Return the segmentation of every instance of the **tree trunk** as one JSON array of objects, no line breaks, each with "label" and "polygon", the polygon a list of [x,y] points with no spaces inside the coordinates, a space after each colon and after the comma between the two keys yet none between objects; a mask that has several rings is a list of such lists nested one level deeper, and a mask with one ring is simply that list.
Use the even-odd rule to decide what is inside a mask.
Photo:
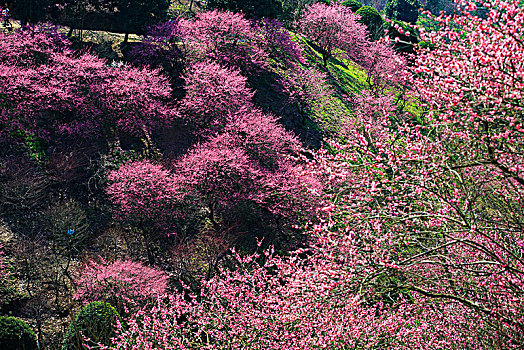
[{"label": "tree trunk", "polygon": [[146,246],[146,250],[148,261],[150,265],[151,266],[155,266],[156,260],[155,254],[153,250],[154,249],[153,244],[152,237],[151,237],[149,232],[145,232],[144,237],[144,242]]}]

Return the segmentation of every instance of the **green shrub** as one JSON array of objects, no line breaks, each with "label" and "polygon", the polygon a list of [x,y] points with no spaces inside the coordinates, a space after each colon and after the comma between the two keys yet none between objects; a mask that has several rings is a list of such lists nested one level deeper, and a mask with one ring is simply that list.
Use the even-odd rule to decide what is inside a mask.
[{"label": "green shrub", "polygon": [[346,7],[349,7],[351,11],[355,13],[356,12],[363,6],[361,3],[355,0],[347,0],[343,2],[340,4]]},{"label": "green shrub", "polygon": [[29,326],[23,321],[14,317],[0,316],[0,349],[19,350],[34,350],[38,349],[35,335]]},{"label": "green shrub", "polygon": [[81,350],[86,349],[83,337],[86,337],[90,339],[89,345],[95,346],[99,343],[109,346],[111,342],[111,338],[115,336],[115,331],[117,320],[120,321],[120,316],[114,307],[108,303],[100,302],[92,302],[83,307],[77,314],[74,320],[70,325],[66,333],[62,347],[62,350]]},{"label": "green shrub", "polygon": [[374,40],[378,39],[384,35],[384,27],[383,20],[379,12],[375,8],[368,6],[362,6],[355,14],[360,16],[359,22],[366,25],[369,33],[370,39]]}]

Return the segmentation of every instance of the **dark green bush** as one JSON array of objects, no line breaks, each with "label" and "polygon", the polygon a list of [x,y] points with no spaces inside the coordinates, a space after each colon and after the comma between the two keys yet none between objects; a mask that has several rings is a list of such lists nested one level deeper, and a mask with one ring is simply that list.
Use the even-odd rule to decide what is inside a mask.
[{"label": "dark green bush", "polygon": [[0,316],[0,349],[19,350],[34,350],[38,349],[35,335],[29,326],[23,321],[14,317]]},{"label": "dark green bush", "polygon": [[368,6],[362,6],[355,14],[360,16],[359,22],[366,25],[368,30],[369,35],[371,40],[376,40],[384,35],[384,27],[383,20],[379,12],[375,8]]},{"label": "dark green bush", "polygon": [[413,24],[415,24],[418,18],[419,14],[419,9],[423,5],[417,0],[389,0],[386,4],[384,10],[386,17],[393,20],[397,20]]},{"label": "dark green bush", "polygon": [[74,320],[70,325],[66,333],[62,347],[62,350],[82,350],[86,349],[83,337],[91,339],[89,345],[95,345],[99,343],[109,346],[111,342],[111,338],[115,336],[116,321],[120,320],[120,316],[114,307],[108,303],[102,302],[92,302],[83,307],[77,314]]},{"label": "dark green bush", "polygon": [[355,13],[356,12],[363,6],[361,3],[355,0],[347,0],[343,2],[340,4],[346,7],[349,7],[351,11]]}]

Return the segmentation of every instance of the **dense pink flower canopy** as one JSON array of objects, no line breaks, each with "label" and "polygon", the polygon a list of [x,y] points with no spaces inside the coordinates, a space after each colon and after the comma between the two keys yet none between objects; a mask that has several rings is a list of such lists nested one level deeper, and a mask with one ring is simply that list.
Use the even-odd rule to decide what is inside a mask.
[{"label": "dense pink flower canopy", "polygon": [[117,214],[122,220],[150,225],[164,233],[171,234],[175,233],[172,225],[175,205],[179,202],[182,195],[178,179],[169,171],[161,165],[145,160],[144,161],[132,162],[121,166],[117,171],[113,171],[108,174],[109,185],[106,190],[111,199],[117,206]]},{"label": "dense pink flower canopy", "polygon": [[106,61],[87,53],[76,57],[58,33],[37,28],[33,31],[27,30],[9,34],[0,33],[0,93],[3,105],[0,121],[10,133],[27,134],[49,139],[57,135],[71,135],[88,137],[101,134],[119,133],[141,136],[155,126],[170,123],[177,114],[169,105],[171,90],[166,78],[155,71],[126,67],[109,67]]},{"label": "dense pink flower canopy", "polygon": [[222,129],[225,125],[229,116],[235,113],[244,106],[249,105],[254,94],[252,90],[247,87],[247,79],[241,75],[239,71],[221,67],[219,64],[212,62],[202,62],[194,64],[184,76],[186,94],[184,98],[181,102],[181,108],[183,112],[183,116],[187,123],[194,126],[201,133],[205,133]]},{"label": "dense pink flower canopy", "polygon": [[300,30],[307,38],[317,44],[324,59],[324,65],[328,58],[334,55],[341,55],[351,59],[359,57],[369,44],[366,26],[358,22],[358,17],[347,7],[340,5],[334,5],[330,6],[322,3],[316,3],[307,7],[299,21]]},{"label": "dense pink flower canopy", "polygon": [[[66,150],[73,138],[96,149],[79,168],[89,168],[79,188],[58,189],[54,179],[42,186],[39,176],[52,168],[46,158],[30,164],[33,187],[21,181],[15,191],[34,191],[48,214],[55,200],[70,199],[108,218],[84,225],[94,232],[92,239],[115,239],[124,246],[111,261],[98,260],[96,248],[67,257],[69,265],[84,257],[87,261],[67,283],[76,291],[74,299],[83,303],[101,300],[128,307],[113,344],[102,349],[384,349],[513,350],[524,344],[524,12],[519,0],[487,0],[481,12],[474,3],[460,3],[453,15],[428,16],[435,30],[420,33],[429,48],[418,48],[413,57],[401,57],[385,39],[371,42],[357,16],[343,5],[316,3],[305,7],[293,35],[276,20],[248,21],[243,14],[215,10],[151,27],[143,42],[132,51],[134,66],[107,62],[93,54],[73,51],[68,40],[51,27],[35,26],[9,34],[0,32],[0,137],[13,142],[16,153],[31,152],[32,140],[46,141],[50,153]],[[318,149],[308,149],[280,120],[288,117],[300,127],[318,129],[323,141]],[[358,90],[347,92],[335,70],[340,63],[361,73]],[[329,133],[321,125],[333,110],[314,109],[327,101],[341,103],[336,133]],[[265,94],[284,97],[281,116],[261,102]],[[60,242],[38,226],[49,250],[64,259]],[[13,252],[7,243],[0,249],[0,274],[17,259],[2,259]],[[0,164],[0,199],[12,193],[3,178],[10,170]],[[175,260],[188,259],[198,272],[181,271]],[[170,153],[164,145],[179,142],[184,146]],[[280,91],[266,91],[275,82]],[[169,127],[177,117],[177,127]]]},{"label": "dense pink flower canopy", "polygon": [[263,35],[258,31],[252,25],[242,14],[223,11],[214,10],[205,12],[198,13],[194,19],[180,21],[180,26],[182,38],[187,45],[189,58],[196,61],[205,60],[212,60],[230,68],[236,67],[245,71],[265,66],[267,62],[268,55],[264,49],[265,47]]},{"label": "dense pink flower canopy", "polygon": [[130,261],[98,262],[91,261],[83,269],[80,277],[76,280],[77,290],[74,298],[85,303],[104,300],[107,301],[113,301],[117,300],[123,303],[130,303],[143,304],[148,301],[152,301],[163,296],[166,292],[168,284],[168,276],[161,270],[145,266],[142,263]]}]

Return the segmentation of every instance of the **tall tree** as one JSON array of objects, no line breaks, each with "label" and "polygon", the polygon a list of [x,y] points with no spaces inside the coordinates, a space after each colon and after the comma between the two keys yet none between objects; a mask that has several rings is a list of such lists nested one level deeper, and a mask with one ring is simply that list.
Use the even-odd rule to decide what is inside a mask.
[{"label": "tall tree", "polygon": [[303,14],[299,21],[299,26],[302,33],[317,46],[322,55],[324,66],[327,66],[328,59],[336,55],[343,55],[349,58],[357,57],[369,44],[367,37],[367,30],[366,26],[358,22],[359,18],[347,7],[339,5],[334,5],[330,6],[320,3],[316,3],[308,7]]}]

